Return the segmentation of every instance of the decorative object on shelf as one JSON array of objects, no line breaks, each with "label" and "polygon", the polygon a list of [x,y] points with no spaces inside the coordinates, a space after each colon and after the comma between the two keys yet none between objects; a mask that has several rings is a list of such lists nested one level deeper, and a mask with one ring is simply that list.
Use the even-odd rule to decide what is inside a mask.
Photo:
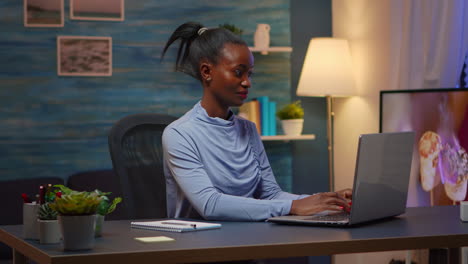
[{"label": "decorative object on shelf", "polygon": [[51,208],[50,209],[49,203],[45,203],[40,205],[37,216],[39,237],[39,242],[42,244],[50,244],[59,243],[61,239],[61,233],[59,224],[57,218],[57,212]]},{"label": "decorative object on shelf", "polygon": [[87,0],[70,0],[70,19],[79,20],[85,20],[108,21],[124,21],[124,0],[109,0],[105,1]]},{"label": "decorative object on shelf", "polygon": [[98,192],[80,192],[72,190],[62,185],[54,185],[59,188],[62,194],[56,198],[54,202],[49,205],[50,207],[58,212],[58,219],[62,233],[64,250],[83,250],[93,248],[94,244],[95,234],[96,216],[97,210],[103,198]]},{"label": "decorative object on shelf", "polygon": [[63,76],[112,76],[112,37],[73,36],[57,36],[57,74]]},{"label": "decorative object on shelf", "polygon": [[270,30],[271,28],[269,24],[257,24],[257,28],[255,33],[254,36],[254,44],[255,48],[263,49],[267,49],[269,47],[270,43]]},{"label": "decorative object on shelf", "polygon": [[329,187],[332,192],[334,188],[333,157],[333,110],[332,105],[333,101],[332,97],[343,97],[355,95],[355,84],[352,69],[352,65],[351,56],[347,40],[335,38],[312,38],[309,43],[297,89],[297,96],[325,96],[327,101],[327,133],[329,156]]},{"label": "decorative object on shelf", "polygon": [[102,229],[104,221],[105,216],[108,214],[112,213],[116,208],[117,204],[121,202],[123,198],[119,197],[114,198],[112,202],[109,202],[109,198],[107,197],[112,193],[110,192],[105,192],[105,193],[98,190],[95,190],[102,198],[97,210],[96,220],[95,235],[96,237],[100,237],[102,234]]},{"label": "decorative object on shelf", "polygon": [[24,9],[23,7],[24,25],[26,27],[64,27],[64,0],[23,0]]},{"label": "decorative object on shelf", "polygon": [[243,30],[235,26],[234,24],[224,23],[225,24],[220,24],[219,26],[220,28],[224,28],[232,32],[237,35],[241,36],[243,32]]},{"label": "decorative object on shelf", "polygon": [[276,113],[277,117],[281,120],[283,131],[285,135],[294,136],[301,135],[303,128],[303,121],[304,111],[299,100],[294,102],[286,105],[282,108]]}]

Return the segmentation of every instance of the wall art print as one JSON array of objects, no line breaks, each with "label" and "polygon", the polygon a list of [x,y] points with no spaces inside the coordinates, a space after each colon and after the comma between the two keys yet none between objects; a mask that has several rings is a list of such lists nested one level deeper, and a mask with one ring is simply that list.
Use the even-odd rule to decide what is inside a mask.
[{"label": "wall art print", "polygon": [[70,19],[81,20],[113,21],[124,21],[124,0],[98,0],[100,1],[92,0],[70,0]]},{"label": "wall art print", "polygon": [[78,36],[57,36],[57,59],[58,75],[63,76],[112,76],[112,37]]},{"label": "wall art print", "polygon": [[24,13],[24,27],[64,27],[64,0],[23,0]]}]

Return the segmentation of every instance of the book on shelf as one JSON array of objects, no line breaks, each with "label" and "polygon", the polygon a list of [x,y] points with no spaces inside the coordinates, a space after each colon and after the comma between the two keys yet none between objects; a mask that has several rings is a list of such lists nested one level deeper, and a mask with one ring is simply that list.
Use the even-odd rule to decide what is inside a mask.
[{"label": "book on shelf", "polygon": [[256,99],[258,100],[260,104],[261,118],[261,135],[262,135],[266,136],[270,134],[269,109],[269,100],[268,96],[261,96]]},{"label": "book on shelf", "polygon": [[176,232],[188,232],[204,230],[221,228],[222,225],[218,223],[204,222],[192,221],[169,219],[165,220],[157,221],[141,221],[131,222],[131,227],[141,229],[161,231]]},{"label": "book on shelf", "polygon": [[253,121],[256,125],[257,131],[261,136],[261,117],[260,104],[258,100],[257,99],[253,99],[252,101],[254,105],[254,109],[255,109],[253,117],[254,121]]},{"label": "book on shelf", "polygon": [[259,103],[256,99],[249,101],[244,103],[239,109],[239,116],[240,116],[256,124],[257,131],[260,135],[261,133],[260,110],[260,108]]},{"label": "book on shelf", "polygon": [[269,119],[269,136],[273,136],[277,135],[276,127],[277,125],[276,119],[276,115],[277,103],[273,101],[270,101],[269,104],[269,111],[268,115]]},{"label": "book on shelf", "polygon": [[271,101],[267,96],[262,96],[257,98],[250,101],[244,103],[239,109],[239,116],[240,116],[255,123],[259,135],[266,136],[273,136],[277,135],[277,125],[276,114],[277,104],[275,101]]}]

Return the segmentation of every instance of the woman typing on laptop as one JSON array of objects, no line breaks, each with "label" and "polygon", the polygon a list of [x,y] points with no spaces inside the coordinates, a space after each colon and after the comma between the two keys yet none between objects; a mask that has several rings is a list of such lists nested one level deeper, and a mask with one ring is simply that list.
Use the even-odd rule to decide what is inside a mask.
[{"label": "woman typing on laptop", "polygon": [[251,84],[250,78],[254,68],[254,59],[247,45],[241,38],[222,28],[206,28],[198,23],[189,22],[180,26],[173,32],[164,48],[162,58],[169,47],[176,41],[180,41],[176,62],[176,70],[186,73],[199,80],[203,89],[202,98],[192,109],[165,129],[163,136],[164,164],[167,192],[168,216],[172,218],[184,217],[189,218],[202,218],[210,220],[260,221],[271,217],[291,214],[296,215],[309,215],[325,211],[338,211],[350,209],[348,203],[351,198],[351,190],[347,189],[336,192],[327,192],[310,195],[299,195],[283,192],[277,183],[254,123],[238,117],[231,111],[230,107],[238,107],[246,100]]}]

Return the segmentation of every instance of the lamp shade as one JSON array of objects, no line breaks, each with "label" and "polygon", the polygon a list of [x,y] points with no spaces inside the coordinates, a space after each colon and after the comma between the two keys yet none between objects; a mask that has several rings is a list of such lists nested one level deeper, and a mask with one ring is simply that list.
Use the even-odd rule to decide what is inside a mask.
[{"label": "lamp shade", "polygon": [[352,71],[352,65],[350,52],[347,40],[334,38],[313,38],[310,41],[304,63],[301,73],[297,90],[297,96],[350,96],[355,95],[355,83]]}]

